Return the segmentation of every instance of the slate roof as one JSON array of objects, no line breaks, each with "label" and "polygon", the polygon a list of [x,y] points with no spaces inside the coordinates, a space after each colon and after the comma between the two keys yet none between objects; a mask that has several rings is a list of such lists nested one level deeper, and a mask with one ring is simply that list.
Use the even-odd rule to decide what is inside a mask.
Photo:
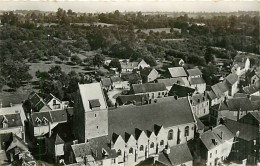
[{"label": "slate roof", "polygon": [[234,93],[234,98],[243,98],[247,97],[247,94],[243,93],[236,93],[235,95]]},{"label": "slate roof", "polygon": [[238,81],[238,76],[236,74],[232,74],[232,73],[228,75],[225,79],[229,84],[233,85],[234,83]]},{"label": "slate roof", "polygon": [[132,87],[133,91],[135,94],[142,93],[152,92],[163,91],[167,90],[165,85],[162,83],[146,83],[144,84],[133,84]]},{"label": "slate roof", "polygon": [[180,77],[187,77],[187,73],[185,71],[183,67],[171,67],[173,68],[168,68],[168,69],[170,73],[173,78]]},{"label": "slate roof", "polygon": [[[234,136],[232,132],[225,126],[223,124],[212,129],[207,131],[202,134],[201,135],[200,139],[207,149],[210,150],[214,148],[224,142],[233,138]],[[222,138],[221,137],[221,132],[223,133]],[[217,143],[214,142],[218,141],[217,142]]]},{"label": "slate roof", "polygon": [[28,151],[28,147],[27,146],[22,139],[17,136],[14,134],[12,134],[12,141],[11,143],[6,150],[7,152],[12,149],[14,148],[18,148],[23,151]]},{"label": "slate roof", "polygon": [[[18,114],[14,114],[0,115],[0,119],[2,123],[2,120],[6,118],[8,122],[7,121],[8,127],[9,128],[14,127],[18,127],[23,126],[22,119],[21,121],[21,116],[18,112]],[[0,122],[0,126],[1,130],[3,128],[3,124],[1,123]]]},{"label": "slate roof", "polygon": [[89,139],[87,143],[83,143],[79,144],[71,145],[73,151],[76,158],[79,157],[84,157],[88,155],[92,155],[96,161],[99,161],[104,159],[105,157],[102,153],[102,149],[106,150],[107,154],[106,158],[116,158],[117,156],[117,154],[115,150],[113,148],[113,150],[108,146],[110,142],[109,141],[106,135],[101,137],[98,137],[90,139]]},{"label": "slate roof", "polygon": [[72,130],[72,128],[70,124],[68,123],[62,123],[58,124],[52,131],[52,134],[50,138],[51,139],[53,139],[55,144],[62,144],[66,142],[70,142],[74,140],[75,140]]},{"label": "slate roof", "polygon": [[188,87],[187,87],[175,84],[174,84],[170,90],[168,94],[170,96],[186,97],[187,96],[194,93],[195,91],[196,90]]},{"label": "slate roof", "polygon": [[[35,112],[31,114],[31,118],[32,120],[33,126],[38,126],[38,125],[36,122],[37,117],[39,120],[43,121],[44,117],[45,118],[49,121],[48,122],[52,123],[57,122],[66,122],[67,120],[67,114],[66,110],[57,110],[55,111],[49,111],[39,112]],[[41,126],[43,125],[45,124],[41,124]]]},{"label": "slate roof", "polygon": [[251,112],[248,114],[251,114],[257,121],[258,119],[259,124],[260,122],[260,112]]},{"label": "slate roof", "polygon": [[190,79],[190,83],[191,85],[202,84],[206,84],[203,78],[201,77],[197,77],[199,78],[192,78]]},{"label": "slate roof", "polygon": [[52,122],[66,122],[67,120],[67,114],[66,110],[56,110],[54,111],[50,111],[50,114],[52,118]]},{"label": "slate roof", "polygon": [[187,72],[189,76],[198,76],[202,75],[202,71],[201,73],[200,69],[196,68],[192,69],[188,69]]},{"label": "slate roof", "polygon": [[102,78],[101,81],[103,86],[108,87],[112,85],[112,82],[110,78]]},{"label": "slate roof", "polygon": [[129,103],[133,103],[135,101],[137,103],[139,103],[144,102],[149,100],[148,94],[136,94],[131,95],[120,95],[116,98],[118,99],[116,99],[120,106],[121,105]]},{"label": "slate roof", "polygon": [[250,95],[255,93],[259,91],[260,89],[256,87],[258,86],[254,85],[248,85],[250,86],[243,87],[243,91],[248,94]]},{"label": "slate roof", "polygon": [[144,105],[140,106],[134,106],[120,107],[116,109],[108,111],[109,134],[111,138],[113,133],[115,133],[122,136],[124,138],[126,132],[135,135],[135,129],[137,128],[144,131],[148,130],[150,131],[154,131],[156,125],[165,127],[175,126],[183,124],[191,123],[195,122],[189,102],[187,98],[180,98],[180,99],[151,104]]},{"label": "slate roof", "polygon": [[260,96],[250,96],[250,100],[254,109],[256,110],[260,110]]},{"label": "slate roof", "polygon": [[184,86],[185,84],[183,80],[184,79],[178,78],[166,78],[164,79],[160,79],[156,80],[159,82],[157,83],[163,83],[166,87],[171,86],[174,84],[179,84]]},{"label": "slate roof", "polygon": [[212,86],[211,87],[211,88],[218,98],[222,98],[221,97],[224,93],[228,91],[228,89],[224,83],[222,82],[220,82]]},{"label": "slate roof", "polygon": [[211,90],[209,92],[208,90],[208,95],[211,100],[218,98],[217,97],[215,93]]},{"label": "slate roof", "polygon": [[[167,154],[163,152],[159,155],[158,161],[164,163],[171,163],[169,164],[173,166],[178,165],[191,161],[193,161],[193,158],[187,144],[185,143],[186,144],[181,144],[174,146],[170,148],[170,152],[171,153]],[[167,160],[169,161],[166,161]]]},{"label": "slate roof", "polygon": [[238,122],[230,119],[226,119],[224,120],[224,124],[235,136],[239,130],[238,138],[240,138],[247,141],[250,141],[260,137],[258,129],[259,128],[248,124]]},{"label": "slate roof", "polygon": [[227,105],[229,110],[232,111],[249,111],[254,109],[251,102],[248,98],[231,98],[227,100]]}]

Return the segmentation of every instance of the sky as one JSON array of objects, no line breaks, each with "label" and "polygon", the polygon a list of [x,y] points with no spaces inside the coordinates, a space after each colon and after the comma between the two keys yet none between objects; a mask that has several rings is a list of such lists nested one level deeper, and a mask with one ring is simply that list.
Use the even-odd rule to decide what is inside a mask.
[{"label": "sky", "polygon": [[0,0],[0,10],[15,10],[19,9],[26,10],[57,11],[58,8],[62,8],[66,10],[71,9],[76,12],[111,12],[117,10],[121,12],[128,11],[158,12],[182,12],[180,11],[189,12],[222,12],[245,11],[260,11],[260,0],[54,0],[43,0],[45,1],[37,0]]}]

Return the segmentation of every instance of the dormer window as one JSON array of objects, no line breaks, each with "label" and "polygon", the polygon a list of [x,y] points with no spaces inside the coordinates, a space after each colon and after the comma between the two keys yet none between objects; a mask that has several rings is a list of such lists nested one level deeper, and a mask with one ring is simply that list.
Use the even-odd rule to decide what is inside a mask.
[{"label": "dormer window", "polygon": [[95,100],[89,100],[89,103],[90,109],[97,108],[99,108],[101,105],[98,99],[93,99]]},{"label": "dormer window", "polygon": [[37,117],[35,121],[38,127],[39,125],[40,127],[41,121],[41,120]]},{"label": "dormer window", "polygon": [[2,122],[3,128],[8,128],[8,121],[6,117],[4,116],[3,115]]},{"label": "dormer window", "polygon": [[108,154],[106,150],[104,149],[102,149],[102,155],[106,157],[108,156]]},{"label": "dormer window", "polygon": [[49,122],[45,117],[43,117],[43,121],[42,121],[44,125],[48,125],[48,121]]}]

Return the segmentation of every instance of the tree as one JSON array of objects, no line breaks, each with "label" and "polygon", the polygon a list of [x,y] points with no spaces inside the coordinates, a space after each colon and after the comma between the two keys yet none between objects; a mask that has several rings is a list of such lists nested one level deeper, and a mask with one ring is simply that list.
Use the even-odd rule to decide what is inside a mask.
[{"label": "tree", "polygon": [[101,54],[96,54],[94,58],[93,59],[93,65],[98,67],[99,69],[102,64],[103,66],[104,61],[104,56]]},{"label": "tree", "polygon": [[214,57],[212,53],[212,48],[211,47],[207,47],[205,53],[204,57],[206,61],[207,65],[209,62],[214,62]]},{"label": "tree", "polygon": [[71,57],[71,61],[74,62],[79,65],[80,63],[81,65],[82,61],[79,57],[75,55],[76,56],[73,56]]},{"label": "tree", "polygon": [[119,61],[120,60],[116,58],[116,59],[111,60],[110,64],[109,62],[109,67],[112,68],[117,68],[120,73],[121,71],[121,65]]}]

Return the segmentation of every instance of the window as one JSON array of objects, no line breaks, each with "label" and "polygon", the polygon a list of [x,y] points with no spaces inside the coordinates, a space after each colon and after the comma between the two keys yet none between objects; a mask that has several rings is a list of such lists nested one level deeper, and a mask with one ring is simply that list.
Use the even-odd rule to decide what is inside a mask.
[{"label": "window", "polygon": [[184,136],[189,136],[189,126],[187,126],[186,125],[185,130]]},{"label": "window", "polygon": [[158,92],[159,97],[160,96],[160,92]]},{"label": "window", "polygon": [[210,153],[210,158],[212,158],[212,153]]},{"label": "window", "polygon": [[143,151],[144,150],[144,146],[142,144],[140,147],[140,151]]},{"label": "window", "polygon": [[95,116],[96,118],[96,113]]},{"label": "window", "polygon": [[205,115],[206,111],[204,108],[204,113]]},{"label": "window", "polygon": [[163,146],[164,144],[164,140],[161,140],[160,142],[160,146]]},{"label": "window", "polygon": [[162,92],[162,95],[164,95],[164,92]]},{"label": "window", "polygon": [[215,153],[217,154],[217,149]]},{"label": "window", "polygon": [[169,130],[168,135],[168,140],[172,140],[173,138],[173,130],[171,130],[173,129]]},{"label": "window", "polygon": [[56,100],[53,100],[53,105],[56,105]]},{"label": "window", "polygon": [[133,154],[133,149],[132,146],[129,150],[129,154]]},{"label": "window", "polygon": [[150,148],[154,148],[154,144],[153,142],[150,144]]},{"label": "window", "polygon": [[120,156],[122,155],[122,153],[120,149],[117,151],[117,155]]}]

